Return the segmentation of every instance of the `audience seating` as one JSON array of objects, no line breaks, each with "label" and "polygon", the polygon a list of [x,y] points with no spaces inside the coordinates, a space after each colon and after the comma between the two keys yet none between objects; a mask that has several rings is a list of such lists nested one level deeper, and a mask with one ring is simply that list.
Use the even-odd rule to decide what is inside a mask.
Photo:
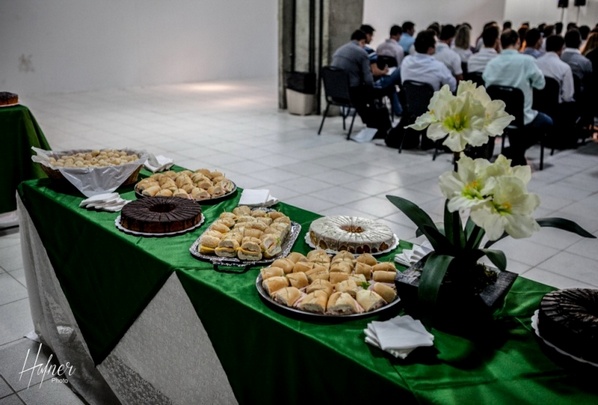
[{"label": "audience seating", "polygon": [[[518,88],[507,86],[491,85],[487,87],[487,94],[494,100],[498,99],[505,102],[505,111],[515,117],[515,118],[505,130],[505,132],[502,137],[501,154],[504,150],[504,145],[505,135],[509,136],[510,144],[517,142],[515,137],[520,136],[525,127],[524,122],[524,96],[522,91]],[[544,149],[544,133],[540,139],[540,160],[539,169],[543,171]]]},{"label": "audience seating", "polygon": [[464,80],[468,80],[473,82],[477,85],[479,86],[483,86],[485,85],[484,81],[482,77],[482,72],[469,72],[464,74]]},{"label": "audience seating", "polygon": [[326,66],[321,69],[320,76],[324,87],[326,103],[326,108],[322,115],[322,120],[317,134],[320,135],[331,104],[340,107],[342,118],[343,116],[343,130],[346,129],[345,119],[350,115],[352,116],[351,123],[347,135],[348,140],[350,137],[357,112],[351,102],[349,92],[349,78],[347,73],[342,69],[331,66]]},{"label": "audience seating", "polygon": [[[403,119],[408,120],[403,124],[408,125],[413,123],[419,116],[427,112],[429,103],[434,93],[434,89],[430,84],[417,81],[408,80],[403,82],[402,87],[405,102]],[[442,140],[435,142],[435,149],[433,157],[433,161],[436,159],[439,149],[442,149]],[[399,153],[401,153],[405,136],[404,135],[399,148]]]}]

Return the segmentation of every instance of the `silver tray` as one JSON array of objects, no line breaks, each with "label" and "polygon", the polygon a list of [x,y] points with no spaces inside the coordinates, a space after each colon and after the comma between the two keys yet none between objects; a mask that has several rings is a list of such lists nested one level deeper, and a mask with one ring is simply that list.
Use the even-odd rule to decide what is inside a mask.
[{"label": "silver tray", "polygon": [[215,265],[248,267],[249,266],[272,263],[276,259],[287,256],[290,252],[301,230],[301,225],[295,222],[291,221],[291,228],[288,235],[283,242],[281,246],[281,252],[273,257],[268,259],[264,259],[256,261],[243,260],[238,258],[221,257],[214,255],[207,255],[203,254],[198,251],[200,237],[193,243],[189,249],[191,255],[198,259],[210,261]]},{"label": "silver tray", "polygon": [[150,237],[163,236],[174,236],[182,234],[198,228],[205,222],[205,217],[202,213],[201,221],[200,219],[199,223],[189,228],[174,232],[160,233],[149,233],[134,231],[126,228],[122,226],[121,221],[121,216],[119,215],[115,220],[115,226],[121,231],[132,235],[139,236],[146,236]]},{"label": "silver tray", "polygon": [[[391,246],[387,249],[373,253],[371,252],[367,252],[375,256],[383,255],[390,252],[397,248],[399,244],[399,239],[396,234],[393,234],[393,242]],[[305,242],[313,249],[319,248],[313,244],[309,235],[308,231],[305,236]],[[329,249],[325,249],[325,252],[329,254],[335,254],[339,252],[334,250]],[[356,253],[353,255],[358,256],[362,253]]]},{"label": "silver tray", "polygon": [[[197,202],[201,204],[210,204],[219,202],[230,197],[234,195],[237,190],[237,184],[231,181],[233,185],[233,189],[231,191],[224,194],[220,196],[197,200],[193,199]],[[135,185],[134,189],[136,197],[140,199],[143,198],[153,198],[150,196],[143,195],[143,194],[137,190],[137,185]]]},{"label": "silver tray", "polygon": [[301,310],[294,307],[289,307],[280,303],[279,303],[272,299],[262,286],[262,277],[260,273],[256,280],[256,289],[263,300],[272,305],[286,312],[312,318],[342,320],[344,319],[351,320],[377,315],[392,308],[401,301],[397,293],[397,295],[393,301],[373,311],[356,314],[343,315],[314,313]]}]

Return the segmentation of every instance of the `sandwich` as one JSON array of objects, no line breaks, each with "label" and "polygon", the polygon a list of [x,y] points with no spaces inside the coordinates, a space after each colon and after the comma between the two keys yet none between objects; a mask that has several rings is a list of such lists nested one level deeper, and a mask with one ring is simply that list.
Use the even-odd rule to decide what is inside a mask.
[{"label": "sandwich", "polygon": [[293,269],[295,263],[290,260],[291,259],[285,258],[280,258],[275,260],[274,260],[271,265],[273,267],[278,267],[283,269],[285,274],[292,273]]},{"label": "sandwich", "polygon": [[238,241],[234,238],[229,237],[225,236],[225,238],[220,241],[217,248],[215,248],[215,254],[220,257],[237,257],[237,252],[240,246]]},{"label": "sandwich", "polygon": [[297,288],[300,289],[305,287],[310,284],[309,283],[308,279],[306,274],[302,272],[299,272],[295,273],[291,273],[286,276],[292,286]]},{"label": "sandwich", "polygon": [[333,292],[333,286],[328,280],[322,279],[315,279],[308,287],[307,285],[305,292],[309,294],[315,291],[321,290],[326,292],[327,296],[330,296]]},{"label": "sandwich", "polygon": [[377,261],[375,257],[371,254],[367,253],[362,254],[356,258],[356,262],[361,263],[367,264],[368,265],[373,266],[377,264]]},{"label": "sandwich", "polygon": [[364,311],[360,308],[357,302],[350,294],[342,292],[335,292],[329,297],[327,305],[327,312],[333,315],[347,315],[356,314]]},{"label": "sandwich", "polygon": [[353,297],[355,297],[357,292],[359,288],[355,281],[351,279],[348,279],[333,285],[336,292],[341,292],[348,293]]},{"label": "sandwich", "polygon": [[382,262],[373,266],[373,271],[380,271],[397,272],[396,268],[393,263],[389,262]]},{"label": "sandwich", "polygon": [[260,273],[262,277],[262,281],[272,277],[277,277],[283,276],[285,275],[284,270],[278,267],[270,266],[269,267],[265,267],[260,270]]},{"label": "sandwich", "polygon": [[291,260],[294,263],[302,262],[306,262],[308,261],[306,257],[302,254],[298,252],[291,252],[287,257],[287,259]]},{"label": "sandwich", "polygon": [[380,271],[375,271],[374,270],[372,279],[377,282],[394,283],[396,275],[396,270],[392,272],[379,270]]},{"label": "sandwich", "polygon": [[376,292],[378,294],[388,303],[393,302],[397,295],[395,289],[388,285],[383,283],[375,283],[372,288],[372,290]]},{"label": "sandwich", "polygon": [[280,239],[277,235],[269,234],[262,234],[260,238],[262,245],[262,249],[265,257],[270,258],[274,257],[282,251],[282,244]]},{"label": "sandwich", "polygon": [[365,312],[369,312],[381,307],[386,304],[385,300],[378,294],[374,291],[370,290],[359,290],[356,295],[356,299],[359,304],[364,310]]},{"label": "sandwich", "polygon": [[267,293],[272,297],[274,293],[278,290],[290,286],[287,278],[283,276],[274,276],[262,281],[262,286]]},{"label": "sandwich", "polygon": [[284,287],[284,288],[277,290],[272,297],[275,301],[287,306],[291,307],[302,297],[302,293],[297,288],[293,287]]},{"label": "sandwich", "polygon": [[355,274],[360,274],[364,275],[367,280],[371,279],[372,275],[372,266],[365,263],[361,262],[358,261],[355,266]]},{"label": "sandwich", "polygon": [[304,297],[302,301],[298,304],[298,308],[307,312],[318,313],[322,314],[325,312],[328,299],[328,294],[323,290],[315,290]]},{"label": "sandwich", "polygon": [[202,254],[214,254],[215,250],[219,244],[221,239],[215,236],[209,234],[205,234],[200,237],[198,251]]},{"label": "sandwich", "polygon": [[251,260],[256,261],[262,259],[262,255],[261,244],[260,240],[256,238],[245,237],[239,249],[237,254],[239,259],[246,260]]}]

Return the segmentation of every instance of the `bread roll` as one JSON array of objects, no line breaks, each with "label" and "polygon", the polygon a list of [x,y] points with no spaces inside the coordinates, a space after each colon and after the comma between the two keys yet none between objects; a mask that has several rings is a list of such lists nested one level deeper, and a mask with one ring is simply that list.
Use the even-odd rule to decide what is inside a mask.
[{"label": "bread roll", "polygon": [[350,278],[350,274],[348,273],[334,272],[330,272],[329,275],[329,280],[332,284],[336,284],[341,282]]},{"label": "bread roll", "polygon": [[369,312],[381,307],[385,304],[385,300],[378,294],[374,291],[370,290],[357,290],[356,300],[365,311],[365,312]]},{"label": "bread roll", "polygon": [[310,285],[306,287],[306,293],[311,293],[318,290],[322,290],[326,292],[327,296],[331,295],[333,292],[333,285],[327,280],[321,279],[317,279],[313,281],[312,281]]},{"label": "bread roll", "polygon": [[355,297],[357,292],[359,288],[355,281],[351,279],[347,279],[334,285],[335,292],[341,292],[348,293],[353,297]]},{"label": "bread roll", "polygon": [[267,293],[272,297],[274,293],[278,290],[289,286],[289,280],[284,276],[274,276],[262,281],[262,286]]},{"label": "bread roll", "polygon": [[154,185],[146,188],[142,191],[142,195],[147,196],[155,196],[161,189],[162,188],[158,185]]},{"label": "bread roll", "polygon": [[304,297],[298,305],[298,308],[308,312],[317,313],[323,314],[326,310],[328,295],[325,290],[315,290]]},{"label": "bread roll", "polygon": [[332,262],[338,261],[342,261],[346,260],[353,261],[354,259],[354,255],[351,253],[345,250],[344,250],[337,252],[337,254],[332,258]]},{"label": "bread roll", "polygon": [[362,286],[364,284],[368,282],[363,274],[351,274],[350,276],[350,280],[353,280],[358,286]]},{"label": "bread roll", "polygon": [[375,271],[374,270],[372,279],[377,282],[394,283],[396,275],[396,270],[395,272],[385,271]]},{"label": "bread roll", "polygon": [[343,261],[336,261],[338,262],[333,262],[330,266],[330,272],[339,272],[348,274],[352,273],[353,269],[353,265],[351,262]]},{"label": "bread roll", "polygon": [[271,265],[273,267],[279,267],[283,269],[285,273],[286,274],[291,273],[295,264],[294,262],[287,258],[281,258],[274,260]]},{"label": "bread roll", "polygon": [[314,263],[309,262],[305,261],[305,262],[296,262],[293,268],[293,272],[303,272],[305,273],[314,268]]},{"label": "bread roll", "polygon": [[391,262],[382,262],[373,266],[373,271],[382,271],[395,272],[397,271],[395,265]]},{"label": "bread roll", "polygon": [[291,252],[287,257],[287,259],[291,260],[294,263],[302,262],[306,262],[308,261],[306,257],[302,254],[298,252]]},{"label": "bread roll", "polygon": [[285,275],[284,270],[278,267],[270,266],[269,267],[265,267],[260,270],[260,273],[262,277],[262,281],[272,277],[278,277],[283,276]]},{"label": "bread roll", "polygon": [[355,274],[360,274],[364,275],[367,280],[370,280],[372,276],[372,266],[362,262],[357,262],[355,265]]},{"label": "bread roll", "polygon": [[377,282],[372,286],[372,290],[374,291],[382,297],[385,301],[387,303],[393,302],[397,295],[395,289],[388,285],[383,283]]},{"label": "bread roll", "polygon": [[356,258],[356,262],[361,263],[367,264],[368,265],[373,266],[377,264],[377,261],[375,257],[371,254],[367,253],[363,253]]},{"label": "bread roll", "polygon": [[285,275],[289,279],[290,285],[299,289],[306,287],[309,283],[308,279],[306,274],[302,272],[295,272]]},{"label": "bread roll", "polygon": [[272,297],[275,301],[287,306],[292,307],[295,303],[295,302],[301,298],[302,294],[297,288],[293,287],[285,287],[276,291]]},{"label": "bread roll", "polygon": [[360,313],[357,302],[350,294],[346,293],[337,292],[332,294],[329,298],[327,305],[327,312],[334,315],[347,315]]}]

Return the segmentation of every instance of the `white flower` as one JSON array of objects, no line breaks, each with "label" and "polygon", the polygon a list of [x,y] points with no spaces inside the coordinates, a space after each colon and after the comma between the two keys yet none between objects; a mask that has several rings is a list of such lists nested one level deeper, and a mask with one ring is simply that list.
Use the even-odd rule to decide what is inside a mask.
[{"label": "white flower", "polygon": [[435,92],[428,107],[429,111],[417,118],[415,123],[407,127],[417,130],[427,129],[426,135],[433,140],[438,140],[446,138],[443,144],[455,152],[463,151],[468,144],[472,146],[481,146],[488,142],[489,137],[501,134],[506,126],[515,118],[504,111],[505,104],[498,100],[492,101],[483,87],[477,87],[472,81],[461,81],[455,96],[451,93],[448,85],[443,86],[439,91]]},{"label": "white flower", "polygon": [[514,238],[521,238],[528,237],[540,228],[538,224],[532,216],[533,211],[539,206],[540,202],[538,195],[527,192],[525,183],[519,177],[510,175],[496,177],[493,185],[491,201],[482,206],[477,206],[472,209],[470,215],[474,223],[484,229],[489,240],[497,240],[505,232]]},{"label": "white flower", "polygon": [[493,186],[494,180],[490,177],[486,176],[486,169],[490,164],[486,159],[478,159],[474,160],[466,156],[462,155],[458,163],[458,172],[449,171],[442,174],[439,178],[439,186],[444,196],[449,200],[448,207],[449,211],[453,212],[458,210],[471,208],[486,203],[490,198],[488,195]]}]

